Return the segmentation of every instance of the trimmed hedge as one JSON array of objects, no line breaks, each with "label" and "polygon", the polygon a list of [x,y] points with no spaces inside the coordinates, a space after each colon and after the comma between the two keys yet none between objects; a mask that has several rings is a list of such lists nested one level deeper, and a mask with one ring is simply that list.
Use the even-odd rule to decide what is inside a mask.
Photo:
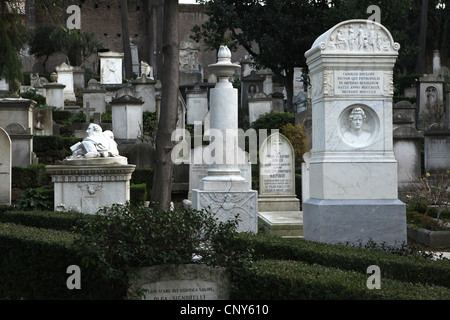
[{"label": "trimmed hedge", "polygon": [[382,278],[386,278],[409,282],[443,286],[450,289],[450,264],[448,260],[428,260],[418,256],[404,256],[395,254],[388,252],[345,246],[346,245],[332,245],[293,238],[284,238],[262,234],[255,236],[244,234],[240,234],[238,238],[244,245],[249,246],[254,249],[254,258],[257,260],[269,259],[292,260],[300,261],[311,264],[319,264],[324,266],[354,271],[365,272],[368,266],[372,265],[376,265],[380,267]]},{"label": "trimmed hedge", "polygon": [[65,137],[58,135],[52,135],[50,136],[34,136],[33,141],[33,150],[36,152],[46,152],[49,150],[56,150],[60,151],[62,150],[66,150],[70,151],[70,147],[78,142],[83,140],[82,138],[70,137]]},{"label": "trimmed hedge", "polygon": [[328,267],[316,264],[311,265],[303,262],[293,261],[267,260],[260,260],[255,262],[252,269],[237,275],[232,298],[236,300],[294,300],[303,299],[326,300],[336,300],[345,299],[351,300],[384,299],[392,300],[397,299],[432,299],[447,300],[450,296],[450,289],[442,287],[417,284],[381,278],[381,284],[380,289],[368,289],[366,283],[370,275],[357,272]]},{"label": "trimmed hedge", "polygon": [[71,231],[74,227],[78,227],[84,224],[84,223],[93,216],[75,212],[66,212],[44,211],[22,211],[12,210],[8,211],[0,212],[0,223],[12,223],[32,227],[50,229],[67,231]]},{"label": "trimmed hedge", "polygon": [[32,164],[26,168],[14,166],[12,168],[12,187],[15,188],[25,189],[30,188],[36,188],[44,186],[50,184],[51,180],[50,176],[46,172],[46,168],[44,164]]},{"label": "trimmed hedge", "polygon": [[140,185],[145,184],[146,186],[147,199],[144,200],[149,200],[150,198],[152,188],[154,171],[153,168],[136,168],[132,175],[130,182],[131,184]]},{"label": "trimmed hedge", "polygon": [[[102,276],[104,272],[92,266],[88,267],[83,267],[82,259],[73,248],[72,244],[75,237],[73,233],[62,231],[29,227],[8,223],[0,223],[0,299],[120,299],[125,296],[126,292],[124,288],[117,288],[114,284],[104,280]],[[71,265],[81,266],[81,290],[68,290],[66,283],[71,274],[67,272],[67,268]]]}]

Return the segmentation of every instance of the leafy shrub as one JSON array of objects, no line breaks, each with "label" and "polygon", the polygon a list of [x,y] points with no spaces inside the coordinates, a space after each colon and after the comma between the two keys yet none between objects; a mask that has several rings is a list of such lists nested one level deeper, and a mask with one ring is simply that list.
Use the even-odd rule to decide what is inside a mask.
[{"label": "leafy shrub", "polygon": [[425,199],[419,198],[415,198],[408,201],[407,207],[408,211],[413,211],[425,214],[428,208],[428,203]]},{"label": "leafy shrub", "polygon": [[25,91],[20,93],[20,97],[24,98],[25,99],[29,99],[34,100],[37,104],[37,106],[45,105],[46,103],[46,98],[37,92],[35,88],[30,88]]},{"label": "leafy shrub", "polygon": [[434,207],[428,207],[426,211],[426,215],[429,217],[436,218],[438,217],[438,212],[439,214],[438,208]]},{"label": "leafy shrub", "polygon": [[147,191],[146,184],[144,183],[140,184],[131,184],[130,187],[130,202],[135,203],[145,201],[147,198]]},{"label": "leafy shrub", "polygon": [[83,226],[76,230],[81,236],[74,241],[78,251],[83,253],[85,264],[94,263],[106,270],[105,277],[125,285],[128,273],[133,268],[163,264],[192,263],[193,256],[202,256],[201,262],[211,265],[234,266],[245,261],[236,250],[230,249],[231,238],[235,237],[237,220],[231,220],[227,222],[218,222],[212,215],[205,211],[188,210],[178,211],[161,211],[154,206],[146,207],[141,204],[134,204],[128,203],[124,205],[115,205],[103,208]]},{"label": "leafy shrub", "polygon": [[450,192],[448,191],[450,187],[450,171],[437,173],[432,175],[428,173],[423,177],[419,178],[408,186],[406,187],[407,195],[408,199],[413,202],[426,201],[428,205],[432,205],[441,208],[448,208],[450,201]]},{"label": "leafy shrub", "polygon": [[44,210],[42,211],[52,210],[54,207],[53,200],[54,196],[54,192],[52,189],[38,188],[29,188],[21,193],[18,199],[14,203],[14,207],[18,210]]},{"label": "leafy shrub", "polygon": [[153,168],[136,168],[132,175],[130,182],[132,184],[138,185],[145,184],[146,186],[147,199],[144,200],[148,200],[151,194],[151,190],[152,188],[154,171]]},{"label": "leafy shrub", "polygon": [[448,231],[439,221],[432,217],[427,215],[416,212],[412,211],[414,212],[407,212],[407,221],[414,229],[421,228],[426,229],[432,231]]},{"label": "leafy shrub", "polygon": [[443,210],[439,215],[439,219],[448,220],[450,220],[450,210]]},{"label": "leafy shrub", "polygon": [[289,140],[291,144],[294,149],[295,161],[295,167],[301,167],[301,163],[303,162],[303,154],[307,152],[307,141],[305,135],[304,129],[302,124],[293,125],[292,123],[289,123],[280,128],[280,132]]},{"label": "leafy shrub", "polygon": [[295,126],[295,115],[291,113],[287,112],[282,112],[272,111],[262,115],[251,124],[251,128],[256,130],[263,129],[279,129],[289,123]]}]

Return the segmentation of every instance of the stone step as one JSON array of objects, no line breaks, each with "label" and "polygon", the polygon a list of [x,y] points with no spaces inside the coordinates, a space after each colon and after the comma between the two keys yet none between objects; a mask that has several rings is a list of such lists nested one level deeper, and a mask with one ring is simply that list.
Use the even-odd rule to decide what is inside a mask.
[{"label": "stone step", "polygon": [[258,212],[258,215],[263,224],[263,228],[264,232],[273,235],[284,237],[303,237],[303,211],[273,211],[271,212]]}]

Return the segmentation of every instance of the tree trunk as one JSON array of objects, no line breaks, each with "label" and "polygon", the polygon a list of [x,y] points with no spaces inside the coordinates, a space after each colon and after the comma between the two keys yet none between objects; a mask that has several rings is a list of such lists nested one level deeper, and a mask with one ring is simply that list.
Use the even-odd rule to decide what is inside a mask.
[{"label": "tree trunk", "polygon": [[131,52],[129,32],[128,23],[128,9],[127,0],[120,0],[121,23],[122,25],[122,37],[124,56],[125,78],[130,79],[132,76],[132,71],[133,73],[132,67]]},{"label": "tree trunk", "polygon": [[157,21],[156,32],[156,62],[155,66],[154,73],[155,80],[161,80],[162,74],[162,65],[163,61],[162,46],[163,25],[164,7],[164,0],[157,0],[156,17]]},{"label": "tree trunk", "polygon": [[163,60],[161,77],[162,91],[160,115],[156,140],[156,159],[151,201],[157,203],[160,209],[168,209],[170,205],[172,188],[173,164],[171,157],[174,144],[171,140],[172,133],[176,128],[178,117],[179,65],[178,23],[178,0],[164,0],[164,14],[163,45],[162,50]]},{"label": "tree trunk", "polygon": [[294,94],[293,90],[294,72],[294,68],[290,68],[288,69],[284,69],[286,74],[284,79],[285,79],[286,99],[287,99],[286,106],[288,112],[293,112],[294,107],[293,102]]},{"label": "tree trunk", "polygon": [[420,25],[419,51],[417,63],[417,68],[416,73],[420,74],[424,73],[424,69],[426,53],[426,38],[427,26],[428,4],[428,0],[422,0],[421,16]]}]

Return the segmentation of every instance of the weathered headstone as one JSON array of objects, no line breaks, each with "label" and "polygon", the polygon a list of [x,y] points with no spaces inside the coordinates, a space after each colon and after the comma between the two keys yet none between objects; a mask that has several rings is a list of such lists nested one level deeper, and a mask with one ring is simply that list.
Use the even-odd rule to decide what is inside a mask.
[{"label": "weathered headstone", "polygon": [[58,83],[65,85],[64,89],[63,90],[64,100],[75,101],[76,99],[74,91],[74,87],[73,70],[75,68],[65,63],[61,64],[55,68],[58,75]]},{"label": "weathered headstone", "polygon": [[443,126],[433,126],[426,131],[425,130],[424,153],[424,161],[425,171],[429,173],[437,173],[437,172],[449,170],[450,166],[450,129]]},{"label": "weathered headstone", "polygon": [[35,156],[33,152],[33,136],[30,128],[26,129],[20,124],[16,123],[13,123],[8,125],[5,129],[9,136],[11,140],[12,160],[12,166],[24,167],[25,168],[34,163]]},{"label": "weathered headstone", "polygon": [[144,102],[143,107],[143,112],[156,112],[156,97],[155,89],[156,81],[151,78],[144,73],[142,76],[132,81],[132,83],[136,93],[136,97],[140,97]]},{"label": "weathered headstone", "polygon": [[270,112],[272,109],[272,99],[265,94],[263,93],[256,93],[248,97],[248,103],[249,123],[251,124],[261,116],[265,114]]},{"label": "weathered headstone", "polygon": [[423,133],[416,130],[415,122],[416,108],[409,101],[400,101],[394,105],[393,124],[393,130],[394,152],[398,165],[398,182],[400,187],[415,180],[421,176],[421,166],[422,162],[421,149],[423,138]]},{"label": "weathered headstone", "polygon": [[53,110],[50,108],[35,108],[34,111],[34,135],[41,136],[46,136],[53,135]]},{"label": "weathered headstone", "polygon": [[0,128],[0,205],[11,205],[11,170],[12,166],[11,157],[11,141],[9,136],[6,131],[2,128]]},{"label": "weathered headstone", "polygon": [[181,42],[179,47],[180,73],[179,85],[197,83],[201,83],[203,80],[203,74],[199,60],[198,56],[200,51],[200,47],[187,35]]},{"label": "weathered headstone", "polygon": [[52,106],[57,108],[60,109],[64,109],[64,89],[66,85],[59,83],[49,83],[43,86],[46,90],[46,103],[48,106]]},{"label": "weathered headstone", "polygon": [[186,124],[193,124],[197,121],[203,121],[205,117],[208,112],[208,91],[205,87],[201,89],[197,84],[193,89],[186,92],[186,106],[187,110],[186,117]]},{"label": "weathered headstone", "polygon": [[94,79],[90,79],[88,83],[88,87],[83,90],[83,105],[85,109],[88,103],[91,109],[92,107],[94,112],[103,113],[106,111],[106,101],[105,97],[106,91],[104,87]]},{"label": "weathered headstone", "polygon": [[390,246],[399,246],[406,242],[406,205],[398,199],[398,185],[397,164],[393,150],[392,100],[393,92],[393,68],[397,58],[400,46],[395,42],[387,29],[380,24],[369,20],[349,20],[337,24],[319,37],[305,54],[310,72],[311,85],[313,136],[311,155],[309,166],[309,199],[303,202],[303,226],[304,238],[308,240],[331,243],[363,244],[372,241],[379,244],[383,243]]},{"label": "weathered headstone", "polygon": [[262,144],[259,152],[260,156],[260,164],[259,181],[260,185],[258,203],[258,213],[263,222],[268,233],[276,234],[282,236],[300,236],[302,216],[300,210],[300,200],[296,197],[295,186],[295,159],[294,150],[288,139],[280,133],[272,133]]}]

